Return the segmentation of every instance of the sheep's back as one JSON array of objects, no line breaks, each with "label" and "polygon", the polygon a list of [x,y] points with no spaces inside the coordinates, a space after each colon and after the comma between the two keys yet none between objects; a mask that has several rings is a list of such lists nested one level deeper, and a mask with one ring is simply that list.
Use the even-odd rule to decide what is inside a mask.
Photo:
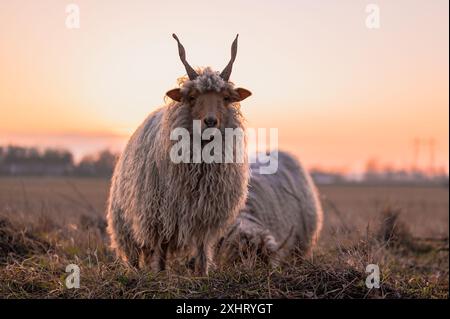
[{"label": "sheep's back", "polygon": [[259,168],[264,165],[258,162],[251,165],[251,174],[248,197],[242,218],[250,218],[257,221],[275,237],[276,241],[280,244],[284,243],[288,250],[297,245],[305,251],[313,244],[320,231],[322,220],[322,212],[316,188],[309,174],[295,158],[284,152],[278,152],[278,171],[274,174],[259,174]]}]

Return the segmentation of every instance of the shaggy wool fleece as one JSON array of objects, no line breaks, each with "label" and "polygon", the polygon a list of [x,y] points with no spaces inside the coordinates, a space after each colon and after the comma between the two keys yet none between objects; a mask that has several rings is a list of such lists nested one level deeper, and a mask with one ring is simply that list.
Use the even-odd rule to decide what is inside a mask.
[{"label": "shaggy wool fleece", "polygon": [[278,169],[276,173],[271,175],[263,175],[258,172],[262,164],[258,162],[251,165],[251,177],[249,185],[249,192],[246,204],[236,220],[221,242],[219,252],[224,259],[228,261],[236,259],[244,253],[254,252],[271,264],[277,264],[284,259],[295,247],[305,254],[308,253],[315,244],[322,228],[323,214],[317,190],[309,174],[294,157],[284,152],[278,152]]},{"label": "shaggy wool fleece", "polygon": [[[164,245],[172,255],[197,247],[210,248],[222,234],[224,229],[234,221],[239,211],[245,203],[249,176],[249,169],[246,157],[243,163],[182,163],[174,164],[169,157],[171,147],[177,142],[170,140],[170,133],[173,129],[181,127],[192,133],[193,119],[188,105],[181,102],[173,102],[150,114],[131,137],[115,168],[110,193],[107,216],[111,245],[118,257],[134,266],[138,265],[143,251],[156,252]],[[218,81],[218,74],[206,68],[195,81],[183,81],[181,89],[186,95],[190,86],[207,90],[222,85],[232,89],[230,82]],[[244,129],[243,121],[239,108],[239,103],[234,103],[227,108],[224,127]]]}]

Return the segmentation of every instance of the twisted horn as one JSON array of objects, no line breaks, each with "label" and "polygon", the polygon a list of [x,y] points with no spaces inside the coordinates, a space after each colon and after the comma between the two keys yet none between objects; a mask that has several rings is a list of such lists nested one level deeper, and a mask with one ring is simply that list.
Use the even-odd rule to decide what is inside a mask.
[{"label": "twisted horn", "polygon": [[177,41],[178,45],[179,56],[182,62],[185,67],[187,74],[190,80],[193,80],[198,77],[198,75],[196,71],[192,68],[186,60],[186,55],[185,50],[183,46],[180,42],[177,36],[173,33],[172,35],[175,40]]},{"label": "twisted horn", "polygon": [[230,77],[232,70],[233,64],[235,60],[237,54],[237,50],[238,34],[237,34],[235,39],[232,44],[231,49],[231,58],[228,64],[225,68],[220,75],[223,79],[223,80],[228,81]]}]

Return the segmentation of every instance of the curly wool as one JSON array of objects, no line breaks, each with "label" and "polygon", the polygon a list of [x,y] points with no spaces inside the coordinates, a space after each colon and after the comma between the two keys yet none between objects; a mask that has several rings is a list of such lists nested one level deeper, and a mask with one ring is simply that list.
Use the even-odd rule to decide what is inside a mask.
[{"label": "curly wool", "polygon": [[226,89],[234,87],[231,83],[223,80],[219,72],[215,71],[208,67],[200,69],[196,72],[200,75],[194,80],[190,80],[186,77],[179,79],[179,83],[181,86],[181,91],[185,94],[190,91],[194,89],[200,93],[204,93],[210,91],[219,92]]},{"label": "curly wool", "polygon": [[[169,157],[170,150],[175,141],[170,141],[170,133],[174,128],[183,127],[191,131],[193,120],[190,111],[190,106],[182,103],[175,102],[167,105],[150,114],[131,137],[115,168],[109,198],[107,218],[112,247],[120,258],[134,265],[138,262],[140,250],[144,248],[158,248],[164,243],[169,244],[169,250],[172,254],[186,250],[201,243],[211,246],[233,220],[245,203],[249,174],[249,169],[246,158],[244,163],[231,163],[227,164],[217,163],[184,163],[174,164]],[[238,104],[229,106],[225,119],[225,127],[236,128],[244,128]],[[221,83],[209,80],[216,78],[208,72],[194,81],[185,81],[181,89],[193,86],[204,89],[216,87]]]},{"label": "curly wool", "polygon": [[267,252],[272,264],[276,264],[281,261],[295,248],[306,254],[313,248],[319,237],[323,221],[323,214],[319,199],[318,192],[309,174],[294,157],[284,152],[278,152],[278,171],[271,175],[264,175],[257,173],[261,163],[251,164],[251,176],[247,201],[236,220],[225,237],[223,244],[226,249],[220,250],[229,254],[228,258],[235,258],[234,254],[240,254],[236,249],[236,240],[240,245],[243,238],[260,252]]}]

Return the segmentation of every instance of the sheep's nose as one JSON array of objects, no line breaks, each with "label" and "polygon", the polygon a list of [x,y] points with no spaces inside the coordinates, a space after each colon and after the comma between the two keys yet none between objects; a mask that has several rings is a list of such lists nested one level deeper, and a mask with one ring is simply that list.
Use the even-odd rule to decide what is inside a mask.
[{"label": "sheep's nose", "polygon": [[211,128],[216,126],[217,124],[217,119],[213,117],[208,117],[204,119],[204,124],[205,122],[206,127]]}]

